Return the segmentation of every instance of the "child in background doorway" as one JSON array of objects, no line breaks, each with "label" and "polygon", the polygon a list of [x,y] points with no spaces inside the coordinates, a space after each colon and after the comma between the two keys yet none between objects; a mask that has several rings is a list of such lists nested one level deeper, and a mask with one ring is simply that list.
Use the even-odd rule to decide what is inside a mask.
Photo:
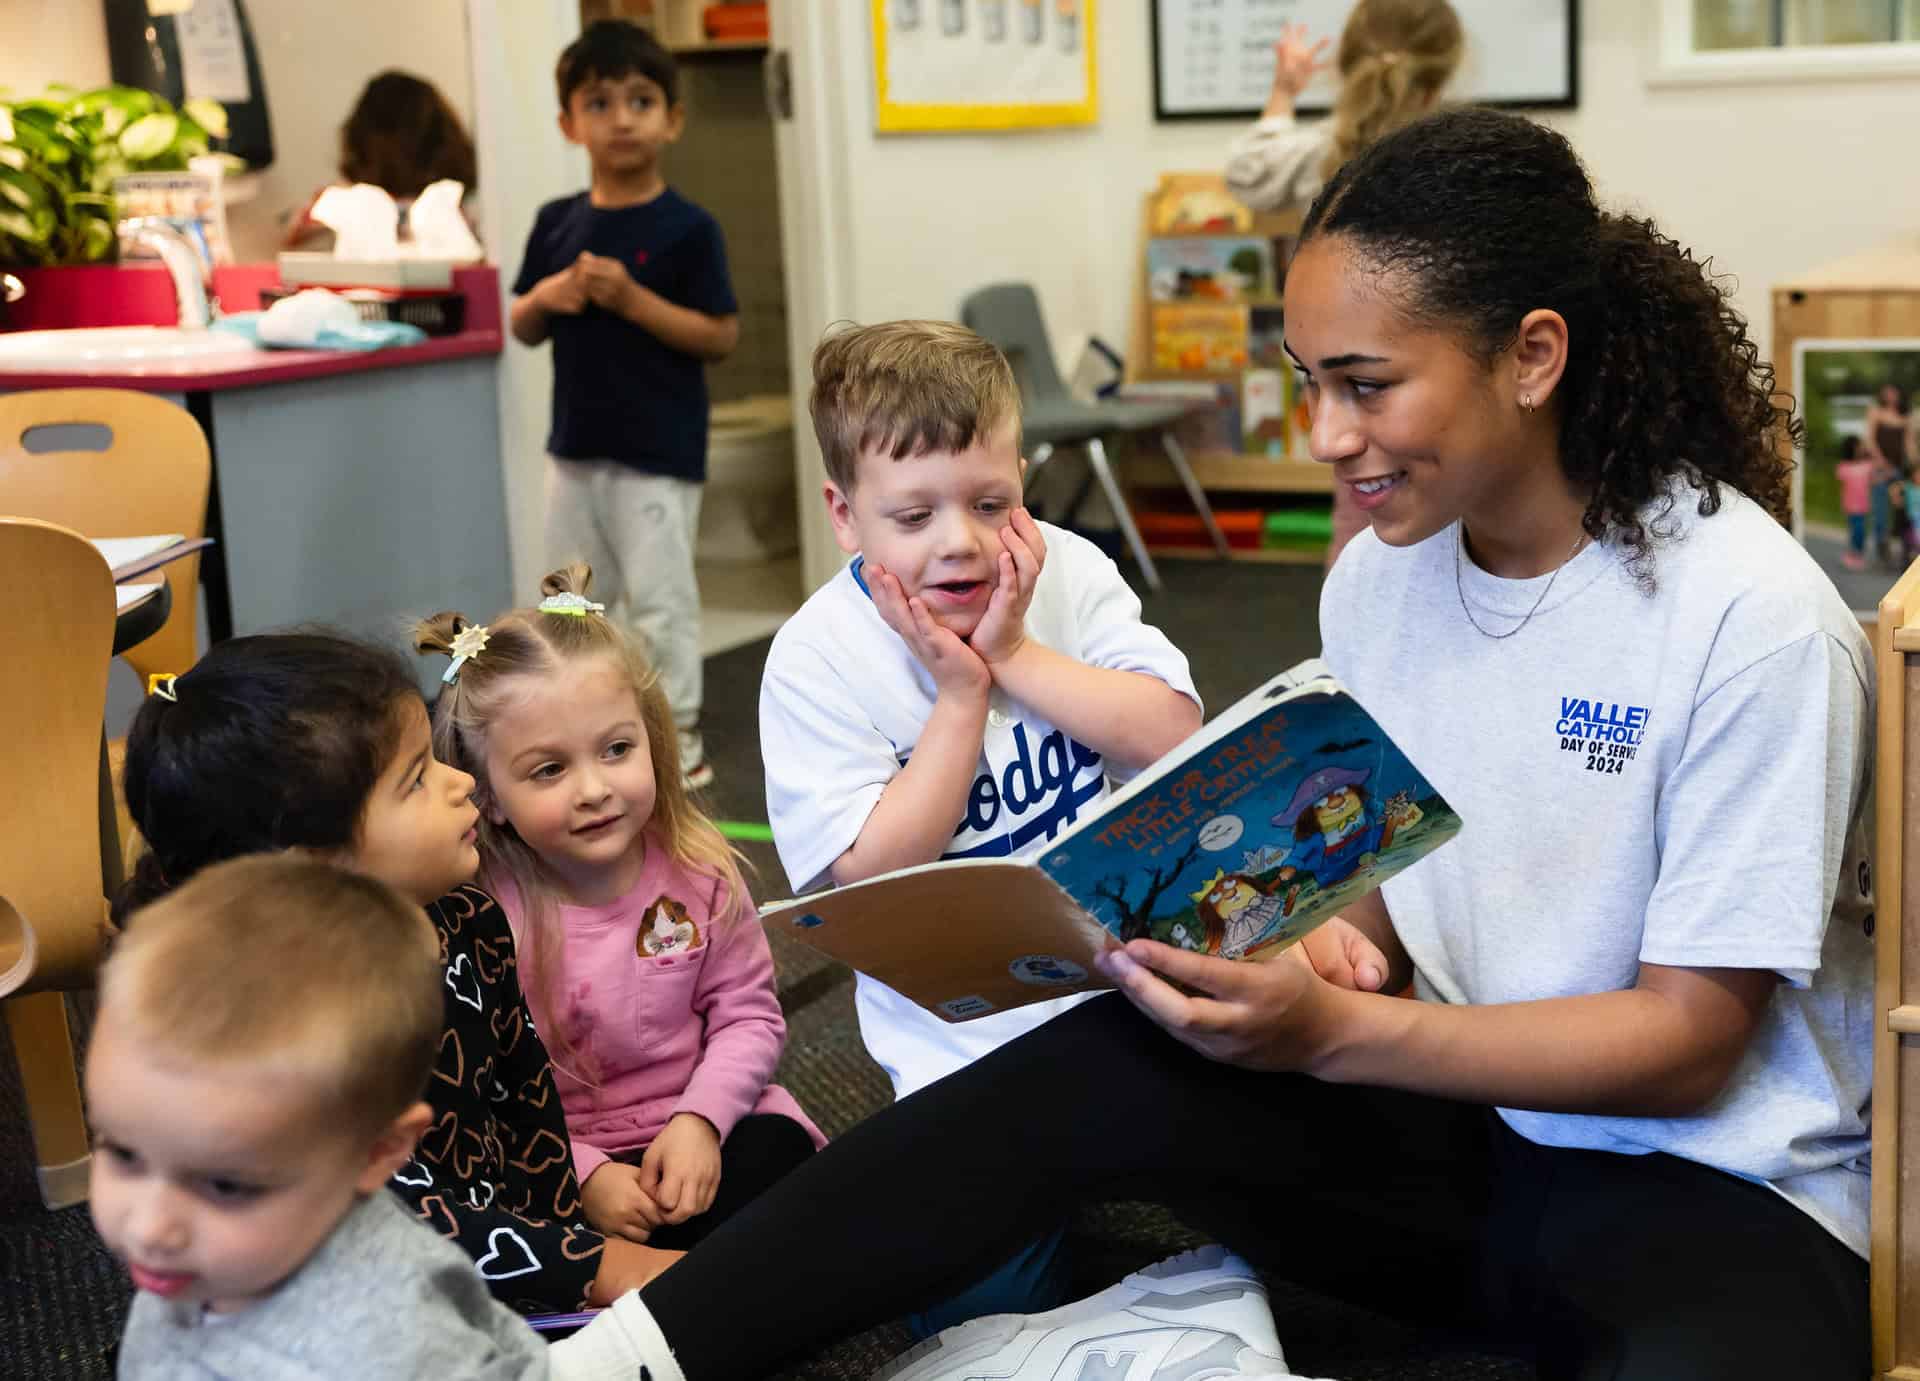
[{"label": "child in background doorway", "polygon": [[1839,459],[1834,468],[1840,488],[1841,506],[1848,528],[1848,546],[1841,559],[1846,569],[1861,570],[1866,568],[1866,553],[1875,469],[1873,461],[1861,455],[1857,437],[1842,437]]},{"label": "child in background doorway", "polygon": [[417,647],[454,658],[436,710],[437,749],[477,779],[483,876],[498,891],[528,971],[532,1010],[550,1045],[587,1217],[603,1233],[659,1247],[689,1248],[825,1142],[790,1094],[769,1082],[786,1041],[769,946],[731,848],[691,799],[662,682],[636,647],[586,594],[590,571],[580,564],[548,576],[540,606],[511,612],[481,628],[452,613],[437,614],[416,629]]},{"label": "child in background doorway", "polygon": [[136,917],[105,966],[85,1078],[98,1147],[91,1160],[90,1209],[103,1242],[125,1263],[137,1288],[115,1370],[122,1381],[224,1376],[279,1381],[326,1376],[494,1381],[598,1380],[640,1375],[639,1355],[621,1321],[637,1314],[652,1341],[651,1325],[631,1294],[576,1336],[551,1347],[489,1293],[474,1264],[382,1187],[407,1165],[434,1115],[424,1098],[441,1032],[439,938],[419,908],[376,879],[285,853],[219,863]]},{"label": "child in background doorway", "polygon": [[525,345],[553,341],[554,382],[546,529],[549,560],[555,567],[582,560],[601,573],[658,667],[678,729],[682,774],[697,789],[713,779],[698,727],[702,698],[700,611],[693,552],[706,469],[709,411],[704,365],[732,353],[740,328],[720,229],[712,216],[667,186],[660,160],[685,126],[674,59],[648,32],[622,20],[592,23],[560,56],[556,73],[562,133],[588,152],[592,180],[588,191],[548,203],[538,214],[513,291],[511,331]]}]

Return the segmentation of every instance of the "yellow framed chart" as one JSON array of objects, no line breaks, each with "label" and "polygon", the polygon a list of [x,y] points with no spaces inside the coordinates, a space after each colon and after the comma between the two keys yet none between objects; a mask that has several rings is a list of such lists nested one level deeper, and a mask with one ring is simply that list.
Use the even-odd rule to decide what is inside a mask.
[{"label": "yellow framed chart", "polygon": [[1088,125],[1098,122],[1095,0],[871,0],[877,127],[878,132],[977,131]]}]

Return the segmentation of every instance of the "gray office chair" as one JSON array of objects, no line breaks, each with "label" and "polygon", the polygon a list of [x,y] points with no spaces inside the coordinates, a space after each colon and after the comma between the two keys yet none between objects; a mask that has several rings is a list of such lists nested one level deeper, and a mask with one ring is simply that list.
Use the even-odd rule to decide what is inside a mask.
[{"label": "gray office chair", "polygon": [[1023,397],[1022,431],[1031,468],[1038,469],[1059,447],[1082,447],[1150,589],[1158,591],[1162,584],[1111,466],[1103,439],[1110,435],[1154,431],[1220,555],[1228,556],[1228,544],[1171,428],[1191,410],[1185,403],[1107,400],[1089,403],[1074,397],[1066,387],[1055,364],[1036,295],[1029,284],[1016,282],[991,285],[969,295],[962,304],[961,322],[996,345],[1008,357]]}]

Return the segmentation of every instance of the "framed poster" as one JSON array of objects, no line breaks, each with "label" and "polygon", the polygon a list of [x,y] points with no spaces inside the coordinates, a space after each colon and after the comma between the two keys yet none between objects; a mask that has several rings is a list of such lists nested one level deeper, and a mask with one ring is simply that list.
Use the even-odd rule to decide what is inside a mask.
[{"label": "framed poster", "polygon": [[[1272,85],[1274,45],[1286,24],[1305,24],[1313,38],[1330,38],[1330,61],[1355,0],[1152,0],[1151,18],[1156,120],[1254,119],[1264,107]],[[1578,0],[1452,0],[1466,31],[1466,55],[1445,96],[1458,102],[1521,107],[1571,107],[1577,104]],[[1330,110],[1338,79],[1329,66],[1304,92],[1296,108],[1304,114]]]},{"label": "framed poster", "polygon": [[975,131],[1089,125],[1097,122],[1096,43],[1096,0],[871,0],[877,131],[884,132]]}]

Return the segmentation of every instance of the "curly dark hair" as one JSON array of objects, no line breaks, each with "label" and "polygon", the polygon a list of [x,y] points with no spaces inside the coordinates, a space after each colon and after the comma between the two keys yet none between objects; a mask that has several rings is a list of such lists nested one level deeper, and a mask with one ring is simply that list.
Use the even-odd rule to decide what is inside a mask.
[{"label": "curly dark hair", "polygon": [[449,177],[471,190],[477,182],[475,146],[459,118],[436,87],[422,78],[392,69],[370,79],[341,129],[340,175],[349,183],[364,182],[379,186],[396,198],[414,198],[431,183]]},{"label": "curly dark hair", "polygon": [[1576,490],[1589,496],[1582,524],[1591,538],[1618,536],[1642,580],[1651,582],[1651,556],[1672,506],[1649,512],[1678,477],[1697,491],[1702,516],[1718,511],[1724,482],[1786,520],[1793,466],[1785,442],[1799,440],[1800,428],[1720,276],[1648,220],[1601,211],[1584,168],[1565,137],[1526,118],[1467,107],[1432,114],[1375,143],[1341,168],[1306,213],[1301,239],[1338,236],[1416,322],[1455,331],[1488,364],[1516,340],[1521,319],[1536,308],[1556,310],[1567,322],[1570,355],[1557,390],[1560,463]]}]

